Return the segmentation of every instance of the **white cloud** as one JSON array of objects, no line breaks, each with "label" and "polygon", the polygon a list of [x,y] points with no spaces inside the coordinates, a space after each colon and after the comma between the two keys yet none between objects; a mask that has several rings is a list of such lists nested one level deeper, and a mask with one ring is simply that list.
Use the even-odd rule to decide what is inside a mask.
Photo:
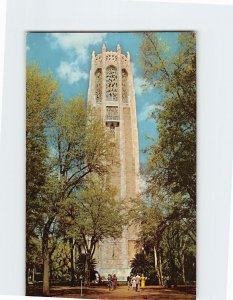
[{"label": "white cloud", "polygon": [[69,84],[72,84],[79,81],[79,80],[84,79],[86,80],[88,78],[88,74],[80,70],[79,67],[78,62],[76,61],[70,63],[63,61],[62,61],[57,69],[57,72],[60,78],[67,80]]},{"label": "white cloud", "polygon": [[136,78],[136,67],[134,63],[132,62],[131,61],[132,73],[135,78]]},{"label": "white cloud", "polygon": [[144,121],[150,117],[150,113],[155,109],[156,105],[154,104],[150,104],[146,103],[144,106],[144,108],[141,113],[140,113],[138,117],[139,121]]},{"label": "white cloud", "polygon": [[105,37],[107,33],[51,33],[51,35],[55,40],[60,47],[65,50],[72,50],[75,52],[79,59],[81,59],[85,61],[89,58],[88,55],[88,47],[91,45],[95,45],[104,41],[104,37]]},{"label": "white cloud", "polygon": [[156,109],[162,111],[164,108],[164,106],[160,104],[156,104],[155,107]]},{"label": "white cloud", "polygon": [[140,95],[138,96],[142,95],[142,94],[144,91],[146,83],[145,79],[141,77],[135,77],[134,79],[134,83],[135,91],[136,95]]},{"label": "white cloud", "polygon": [[90,59],[88,51],[89,46],[98,44],[104,42],[104,39],[107,33],[51,33],[49,39],[51,47],[55,49],[59,47],[68,53],[72,54],[72,61],[62,61],[57,69],[57,72],[60,78],[67,80],[70,85],[82,79],[88,79],[88,75],[86,72],[82,71],[81,66],[89,59]]}]

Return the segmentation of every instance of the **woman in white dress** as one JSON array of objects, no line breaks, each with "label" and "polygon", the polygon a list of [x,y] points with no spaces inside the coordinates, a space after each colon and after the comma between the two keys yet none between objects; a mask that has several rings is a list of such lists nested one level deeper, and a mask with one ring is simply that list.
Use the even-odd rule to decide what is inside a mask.
[{"label": "woman in white dress", "polygon": [[133,274],[132,280],[131,278],[132,289],[135,290],[136,290],[136,278]]}]

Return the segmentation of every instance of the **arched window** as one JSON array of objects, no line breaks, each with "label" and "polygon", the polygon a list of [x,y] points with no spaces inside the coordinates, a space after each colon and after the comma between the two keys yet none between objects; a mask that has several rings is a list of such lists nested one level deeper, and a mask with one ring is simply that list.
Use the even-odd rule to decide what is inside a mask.
[{"label": "arched window", "polygon": [[113,123],[111,123],[110,126],[110,133],[112,137],[115,137],[115,127]]},{"label": "arched window", "polygon": [[122,102],[124,103],[128,103],[128,75],[126,70],[124,69],[122,69]]},{"label": "arched window", "polygon": [[95,73],[95,89],[96,101],[97,103],[101,103],[102,101],[102,69],[98,68]]},{"label": "arched window", "polygon": [[109,66],[106,71],[106,100],[109,101],[117,101],[117,69],[113,66]]}]

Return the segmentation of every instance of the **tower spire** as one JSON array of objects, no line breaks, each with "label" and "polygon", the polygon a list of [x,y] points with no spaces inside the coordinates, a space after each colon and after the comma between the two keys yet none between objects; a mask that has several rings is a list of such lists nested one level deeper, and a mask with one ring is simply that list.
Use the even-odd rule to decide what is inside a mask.
[{"label": "tower spire", "polygon": [[120,53],[121,53],[121,49],[120,44],[117,44],[117,52]]},{"label": "tower spire", "polygon": [[105,52],[106,51],[106,47],[105,43],[103,43],[102,50],[102,52]]}]

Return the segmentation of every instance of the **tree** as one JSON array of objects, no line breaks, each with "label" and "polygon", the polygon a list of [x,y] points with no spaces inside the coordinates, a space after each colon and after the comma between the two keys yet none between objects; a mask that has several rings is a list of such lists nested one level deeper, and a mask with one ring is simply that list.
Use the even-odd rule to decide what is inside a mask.
[{"label": "tree", "polygon": [[93,280],[97,279],[96,278],[95,274],[97,273],[96,268],[96,262],[95,258],[90,259],[89,266],[89,270],[85,270],[88,268],[86,268],[87,258],[86,254],[82,253],[81,253],[78,258],[77,263],[76,262],[78,273],[79,279],[81,275],[84,280],[88,271],[88,276],[90,277],[90,281]]},{"label": "tree", "polygon": [[26,75],[26,220],[27,224],[26,229],[26,250],[27,254],[26,265],[26,283],[28,276],[28,269],[31,264],[31,256],[32,246],[35,241],[35,230],[37,226],[43,222],[42,216],[44,211],[40,201],[40,194],[47,179],[49,171],[48,165],[46,160],[48,155],[48,149],[45,132],[50,115],[50,107],[56,96],[57,85],[50,74],[42,74],[38,66],[27,66]]},{"label": "tree", "polygon": [[32,283],[34,283],[35,279],[35,275],[37,271],[41,271],[41,267],[43,263],[42,260],[41,242],[38,239],[36,235],[30,235],[30,236],[27,243],[26,260],[26,267],[27,269],[26,276],[28,276],[26,279],[26,284],[28,284],[28,279],[30,278]]},{"label": "tree", "polygon": [[157,35],[153,33],[145,33],[141,47],[141,64],[147,85],[160,88],[162,94],[164,99],[159,107],[152,113],[152,117],[156,120],[158,129],[159,137],[147,150],[149,156],[148,167],[151,183],[169,188],[176,192],[188,193],[192,202],[191,204],[195,207],[196,191],[196,62],[195,39],[195,34],[191,32],[186,33],[180,33],[178,39],[179,49],[176,54],[169,56],[164,45],[161,42]]},{"label": "tree", "polygon": [[185,283],[187,273],[189,278],[194,278],[190,273],[195,274],[195,269],[193,263],[195,259],[195,239],[192,237],[195,236],[195,221],[193,226],[185,214],[180,214],[180,210],[184,210],[183,206],[187,204],[181,193],[179,194],[169,194],[163,190],[153,194],[153,197],[148,197],[148,194],[144,195],[144,199],[138,202],[134,209],[134,219],[140,226],[139,236],[140,248],[143,248],[145,259],[154,257],[153,262],[150,258],[150,267],[153,263],[153,268],[157,276],[160,285],[164,285],[163,277],[168,275],[172,283]]},{"label": "tree", "polygon": [[56,248],[51,256],[51,272],[50,279],[53,279],[62,281],[66,281],[70,280],[70,270],[71,266],[70,261],[70,255],[69,242],[65,240],[60,240]]},{"label": "tree", "polygon": [[68,229],[68,235],[74,237],[80,250],[80,255],[84,254],[86,259],[85,270],[85,284],[90,285],[90,264],[94,255],[97,243],[101,241],[105,238],[111,237],[116,239],[120,236],[124,222],[124,217],[120,200],[117,197],[117,189],[107,184],[105,180],[101,180],[95,176],[89,176],[88,179],[81,190],[75,195],[73,195],[72,199],[69,198],[64,204],[64,210],[66,213],[60,216],[60,227]]},{"label": "tree", "polygon": [[151,256],[150,258],[144,253],[136,253],[135,257],[130,261],[130,263],[131,273],[136,274],[142,274],[146,276],[147,277],[149,277],[152,272],[153,274],[153,263],[151,260]]},{"label": "tree", "polygon": [[[86,109],[84,99],[80,96],[65,103],[61,98],[54,103],[53,110],[54,117],[51,121],[48,131],[48,141],[51,148],[50,155],[50,159],[53,169],[54,174],[58,174],[60,194],[57,194],[57,206],[60,210],[64,206],[59,206],[63,202],[79,190],[88,174],[94,173],[101,177],[108,173],[113,161],[113,145],[110,141],[110,137],[109,133],[104,126],[99,116],[93,111],[90,108]],[[71,260],[72,282],[74,282],[74,262],[73,257],[74,245],[73,236],[70,237],[71,255]],[[50,219],[55,220],[56,213]],[[48,232],[50,227],[45,227]]]},{"label": "tree", "polygon": [[[141,230],[141,242],[145,244],[148,249],[153,249],[157,260],[157,273],[162,283],[162,273],[168,274],[173,281],[178,278],[184,282],[186,270],[191,269],[195,272],[187,263],[186,257],[195,257],[196,215],[196,63],[195,34],[191,32],[178,33],[178,46],[176,51],[171,51],[161,39],[158,33],[147,32],[142,35],[140,62],[147,87],[153,87],[160,91],[163,98],[160,105],[156,105],[151,117],[155,120],[158,136],[146,150],[148,157],[146,169],[146,177],[147,187],[145,193],[146,201],[141,218],[142,225]],[[190,264],[193,259],[188,259]]]},{"label": "tree", "polygon": [[85,102],[82,96],[79,96],[66,103],[61,99],[54,104],[54,119],[51,123],[51,127],[49,131],[49,141],[51,144],[51,161],[53,165],[54,172],[57,172],[62,182],[63,190],[61,197],[65,199],[80,186],[81,181],[90,173],[94,173],[99,176],[103,176],[109,172],[114,158],[114,149],[113,145],[110,141],[110,134],[105,127],[99,115],[93,110],[85,107]]},{"label": "tree", "polygon": [[41,74],[39,69],[34,66],[29,66],[27,74],[27,185],[27,236],[35,232],[42,244],[43,264],[43,295],[49,296],[49,284],[50,262],[51,256],[55,249],[60,233],[57,221],[58,214],[61,214],[62,203],[81,188],[88,174],[94,173],[98,176],[104,176],[108,173],[112,163],[113,157],[113,146],[109,138],[109,134],[106,129],[99,116],[89,109],[87,110],[85,106],[85,102],[82,96],[74,98],[66,102],[56,94],[57,85],[51,75]]},{"label": "tree", "polygon": [[[90,110],[86,111],[84,99],[81,96],[73,99],[66,103],[60,98],[53,106],[53,117],[47,132],[50,149],[49,159],[52,167],[53,181],[51,187],[54,190],[52,198],[46,191],[46,206],[54,198],[53,208],[47,216],[43,234],[43,243],[46,254],[48,248],[49,236],[51,227],[57,220],[57,215],[63,214],[63,203],[79,190],[83,185],[88,174],[94,173],[98,176],[103,176],[108,173],[113,159],[113,147],[110,143],[109,134],[105,128],[99,116]],[[49,262],[46,258],[44,266],[44,294],[49,293]],[[74,270],[74,262],[72,258],[72,254],[73,248],[71,248],[71,270]],[[72,239],[69,245],[73,245]],[[74,280],[74,274],[71,279]]]}]

